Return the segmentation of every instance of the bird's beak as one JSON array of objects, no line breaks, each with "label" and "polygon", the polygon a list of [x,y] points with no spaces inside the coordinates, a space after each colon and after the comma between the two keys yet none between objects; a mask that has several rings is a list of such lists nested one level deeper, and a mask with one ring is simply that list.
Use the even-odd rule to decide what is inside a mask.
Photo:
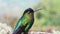
[{"label": "bird's beak", "polygon": [[48,11],[45,9],[47,8],[43,6],[43,7],[36,10],[33,12],[36,12],[40,10],[43,10]]},{"label": "bird's beak", "polygon": [[40,10],[42,10],[42,9],[38,9],[33,12],[36,12]]}]

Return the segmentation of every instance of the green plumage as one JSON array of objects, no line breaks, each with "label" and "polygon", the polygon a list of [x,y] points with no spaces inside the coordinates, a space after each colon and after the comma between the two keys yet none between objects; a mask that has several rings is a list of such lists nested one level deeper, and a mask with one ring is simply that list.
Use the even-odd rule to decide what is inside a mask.
[{"label": "green plumage", "polygon": [[25,11],[23,15],[19,20],[15,27],[13,34],[18,34],[16,33],[20,34],[25,31],[25,32],[29,31],[29,30],[32,26],[34,22],[34,13],[32,9],[30,8],[26,10]]},{"label": "green plumage", "polygon": [[24,26],[29,22],[30,22],[31,19],[27,17],[29,16],[25,15],[26,16],[22,16],[24,17],[20,19],[17,24],[15,28],[16,31],[19,27],[19,26],[24,25]]}]

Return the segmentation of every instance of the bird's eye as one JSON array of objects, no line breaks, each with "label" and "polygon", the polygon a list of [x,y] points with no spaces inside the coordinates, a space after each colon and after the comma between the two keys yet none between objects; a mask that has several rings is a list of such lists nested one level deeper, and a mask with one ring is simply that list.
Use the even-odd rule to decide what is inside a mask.
[{"label": "bird's eye", "polygon": [[28,14],[30,13],[29,11]]}]

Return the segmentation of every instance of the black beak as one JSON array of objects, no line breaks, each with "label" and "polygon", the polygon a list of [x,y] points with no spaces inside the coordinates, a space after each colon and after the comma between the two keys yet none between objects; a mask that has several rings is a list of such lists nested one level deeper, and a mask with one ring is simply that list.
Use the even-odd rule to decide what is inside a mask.
[{"label": "black beak", "polygon": [[42,10],[42,9],[38,9],[33,12],[36,12],[40,10]]}]

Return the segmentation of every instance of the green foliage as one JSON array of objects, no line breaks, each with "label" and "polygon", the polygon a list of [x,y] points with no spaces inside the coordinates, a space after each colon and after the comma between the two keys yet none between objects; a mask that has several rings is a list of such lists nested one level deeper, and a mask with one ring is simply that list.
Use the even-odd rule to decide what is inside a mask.
[{"label": "green foliage", "polygon": [[[47,11],[43,9],[43,10],[39,12],[44,15],[41,17],[45,19],[45,22],[43,19],[44,23],[40,21],[42,20],[41,18],[39,22],[41,26],[60,26],[60,10],[58,9],[60,9],[59,5],[60,6],[58,1],[56,0],[52,0],[51,3],[52,4],[47,3],[49,4],[45,5],[45,6],[47,10]],[[41,15],[40,16],[38,12],[37,14],[37,18],[39,19]],[[50,5],[51,5],[52,6],[48,6]],[[55,2],[56,1],[58,2]],[[59,6],[57,6],[57,5],[58,5]],[[49,7],[50,7],[50,8],[49,9]]]},{"label": "green foliage", "polygon": [[36,15],[36,18],[39,19],[43,16],[42,15],[39,11]]}]

